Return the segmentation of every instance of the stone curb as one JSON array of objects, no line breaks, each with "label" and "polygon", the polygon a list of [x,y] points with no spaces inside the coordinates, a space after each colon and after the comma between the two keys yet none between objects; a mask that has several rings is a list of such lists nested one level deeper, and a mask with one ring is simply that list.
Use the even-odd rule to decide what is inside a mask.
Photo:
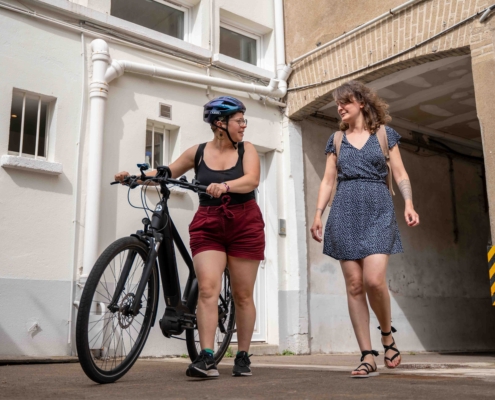
[{"label": "stone curb", "polygon": [[0,366],[9,365],[35,364],[43,364],[66,363],[79,363],[78,357],[72,356],[63,356],[59,357],[0,357]]}]

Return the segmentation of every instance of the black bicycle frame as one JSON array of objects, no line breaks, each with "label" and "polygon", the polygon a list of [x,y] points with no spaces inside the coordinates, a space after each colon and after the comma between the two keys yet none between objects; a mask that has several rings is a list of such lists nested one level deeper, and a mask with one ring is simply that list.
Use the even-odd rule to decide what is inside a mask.
[{"label": "black bicycle frame", "polygon": [[[190,310],[188,306],[188,299],[192,289],[197,283],[192,260],[170,216],[168,205],[170,192],[165,183],[160,183],[162,199],[156,206],[149,226],[145,225],[145,230],[132,235],[137,237],[148,245],[149,249],[140,282],[134,295],[134,299],[141,299],[151,274],[157,257],[166,307],[164,315],[160,322],[160,326],[164,335],[168,337],[181,334],[186,329],[194,329],[194,310]],[[115,290],[113,298],[108,307],[113,313],[119,309],[118,300],[121,294],[137,253],[131,250],[128,255]],[[174,243],[190,271],[182,299],[177,265],[175,253]],[[134,301],[124,313],[137,315],[142,306],[140,302]]]}]

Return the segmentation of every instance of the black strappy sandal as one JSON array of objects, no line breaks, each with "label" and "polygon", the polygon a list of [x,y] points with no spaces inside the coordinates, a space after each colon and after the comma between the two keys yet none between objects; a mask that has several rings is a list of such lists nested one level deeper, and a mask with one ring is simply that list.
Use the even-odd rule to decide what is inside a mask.
[{"label": "black strappy sandal", "polygon": [[366,355],[372,354],[373,356],[377,356],[379,355],[378,351],[372,350],[366,350],[361,352],[362,356],[360,361],[362,362],[354,371],[363,371],[367,373],[365,374],[361,374],[351,375],[352,378],[367,378],[372,377],[380,375],[377,371],[377,367],[376,362],[374,367],[370,364],[366,362],[363,362],[363,361]]},{"label": "black strappy sandal", "polygon": [[[388,366],[387,361],[391,362],[401,354],[399,350],[396,347],[395,341],[394,339],[391,345],[384,345],[382,341],[383,346],[385,351],[384,352],[384,361],[385,367],[389,369],[393,369],[397,368],[400,365],[401,361],[401,359],[395,368],[394,366]],[[382,337],[383,336],[388,336],[398,331],[392,326],[390,332],[385,332],[381,331],[381,327],[377,327],[381,332]],[[390,350],[397,352],[390,358],[386,357],[386,352]]]}]

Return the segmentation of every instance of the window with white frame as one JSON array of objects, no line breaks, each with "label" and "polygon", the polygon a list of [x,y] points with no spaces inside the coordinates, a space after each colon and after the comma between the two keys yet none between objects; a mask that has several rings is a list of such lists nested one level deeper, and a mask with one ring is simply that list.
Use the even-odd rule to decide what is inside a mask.
[{"label": "window with white frame", "polygon": [[12,98],[10,128],[8,148],[9,154],[38,158],[47,158],[47,147],[48,139],[50,114],[54,98],[50,97],[18,90],[14,90]]},{"label": "window with white frame", "polygon": [[246,31],[228,24],[222,23],[220,27],[220,53],[233,58],[255,65],[260,66],[262,40],[261,36]]},{"label": "window with white frame", "polygon": [[145,162],[149,164],[152,169],[156,169],[159,165],[168,165],[167,148],[167,143],[169,135],[169,131],[166,128],[159,124],[153,123],[147,123],[146,135]]},{"label": "window with white frame", "polygon": [[188,7],[177,3],[163,0],[111,0],[111,15],[128,21],[182,40],[187,40],[189,13],[190,11]]}]

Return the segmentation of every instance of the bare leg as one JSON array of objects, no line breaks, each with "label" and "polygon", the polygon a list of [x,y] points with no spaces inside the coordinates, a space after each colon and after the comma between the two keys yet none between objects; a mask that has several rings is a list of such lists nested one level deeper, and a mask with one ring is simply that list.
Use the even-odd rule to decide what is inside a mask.
[{"label": "bare leg", "polygon": [[238,350],[248,352],[250,345],[254,328],[256,316],[256,311],[253,298],[253,292],[260,260],[252,260],[229,256],[228,263],[230,274],[232,290],[236,309],[236,322],[238,345]]},{"label": "bare leg", "polygon": [[215,334],[218,323],[218,301],[221,288],[221,278],[227,263],[227,258],[224,252],[210,250],[197,254],[193,259],[196,275],[198,280],[199,292],[197,310],[197,320],[201,349],[209,348],[213,350]]},{"label": "bare leg", "polygon": [[[364,283],[365,289],[369,299],[370,305],[378,319],[382,332],[391,332],[391,313],[390,296],[386,281],[386,273],[389,256],[384,254],[374,254],[363,259]],[[382,343],[386,345],[392,344],[393,340],[392,334],[388,336],[382,336]],[[400,362],[400,355],[391,362],[385,361],[389,367],[396,367]],[[384,355],[390,359],[396,352],[390,350]]]},{"label": "bare leg", "polygon": [[[361,351],[372,349],[371,342],[369,324],[370,316],[363,284],[363,269],[361,260],[346,260],[340,262],[345,279],[349,312],[354,331]],[[367,355],[363,361],[376,366],[372,355]],[[366,375],[365,371],[352,371],[352,375]]]}]

